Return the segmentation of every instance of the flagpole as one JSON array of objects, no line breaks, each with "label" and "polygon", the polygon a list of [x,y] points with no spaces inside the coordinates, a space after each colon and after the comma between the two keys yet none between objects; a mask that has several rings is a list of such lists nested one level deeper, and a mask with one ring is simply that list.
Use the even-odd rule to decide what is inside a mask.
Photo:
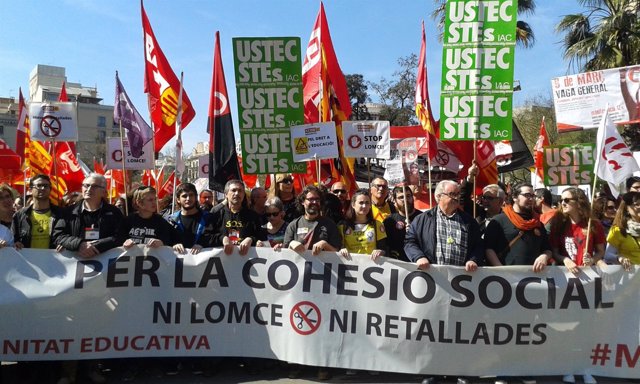
[{"label": "flagpole", "polygon": [[[176,149],[175,168],[175,172],[173,180],[172,197],[172,214],[174,213],[176,196],[175,192],[176,184],[177,179],[181,177],[183,165],[182,164],[182,142],[181,138],[182,118],[182,107],[183,85],[183,72],[181,72],[180,79],[180,86],[178,99],[177,106],[177,112],[175,125],[176,127]],[[178,160],[180,160],[180,165],[178,164]]]},{"label": "flagpole", "polygon": [[[595,194],[596,185],[598,176],[597,175],[597,171],[599,166],[601,154],[602,151],[597,149],[603,148],[603,146],[606,136],[604,133],[601,138],[600,143],[597,143],[596,148],[596,157],[594,166],[593,181],[591,192],[591,209],[593,210]],[[585,250],[589,251],[588,250],[592,221],[592,219],[590,215],[588,222],[586,238],[586,243]],[[609,104],[606,102],[605,111],[601,119],[607,118],[608,112]],[[583,258],[583,265],[587,266],[586,264]]]},{"label": "flagpole", "polygon": [[[473,177],[473,184],[472,186],[471,197],[473,209],[473,213],[474,219],[476,216],[477,206],[475,197],[476,185],[477,175]],[[477,164],[477,159],[476,161],[477,153],[477,140],[474,134],[473,147],[473,164]]]},{"label": "flagpole", "polygon": [[[128,196],[127,185],[125,165],[125,153],[124,148],[123,137],[122,118],[119,122],[120,137],[121,157],[121,161],[123,176],[123,180],[125,196],[125,216],[128,216]],[[112,175],[113,177],[113,172]]]},{"label": "flagpole", "polygon": [[367,170],[368,180],[369,188],[371,188],[371,182],[370,159],[371,158],[367,157]]},{"label": "flagpole", "polygon": [[406,183],[404,183],[403,186],[404,204],[405,218],[405,222],[407,226],[410,225],[407,203],[407,195],[406,191],[407,191]]}]

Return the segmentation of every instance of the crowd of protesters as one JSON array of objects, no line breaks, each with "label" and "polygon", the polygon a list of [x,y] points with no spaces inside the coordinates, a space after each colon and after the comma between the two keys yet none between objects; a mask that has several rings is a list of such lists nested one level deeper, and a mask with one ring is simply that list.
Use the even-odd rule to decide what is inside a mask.
[{"label": "crowd of protesters", "polygon": [[[605,269],[607,264],[619,264],[628,270],[640,261],[640,176],[627,179],[626,192],[616,200],[602,191],[596,194],[593,202],[581,188],[572,187],[564,190],[558,200],[546,189],[535,189],[531,184],[474,186],[477,166],[472,166],[463,181],[443,180],[435,186],[433,208],[420,212],[414,205],[414,189],[403,185],[391,187],[385,178],[376,177],[367,188],[358,189],[351,193],[344,182],[336,182],[330,187],[308,185],[296,192],[292,175],[277,174],[272,190],[257,187],[248,192],[240,179],[226,182],[221,202],[215,202],[216,193],[206,189],[199,192],[192,183],[181,183],[175,190],[176,207],[172,209],[170,199],[159,203],[154,187],[141,186],[132,191],[128,199],[117,199],[113,205],[108,203],[105,177],[99,174],[91,174],[83,181],[81,192],[67,195],[59,207],[50,201],[51,183],[47,175],[37,175],[29,180],[27,200],[5,184],[0,184],[0,247],[57,249],[75,252],[79,258],[90,258],[116,247],[130,248],[136,245],[151,247],[170,246],[176,253],[199,253],[203,248],[220,247],[227,255],[236,252],[244,256],[251,247],[269,247],[277,251],[285,248],[300,253],[337,252],[347,260],[358,254],[377,260],[383,256],[414,263],[424,271],[432,264],[462,266],[469,273],[483,266],[529,265],[536,274],[552,264],[566,267],[570,273],[577,274],[581,267],[596,266]],[[58,384],[73,383],[79,374],[97,384],[106,381],[94,361],[59,363]],[[589,373],[575,372],[583,375],[584,384],[597,383]],[[329,379],[329,369],[321,368],[318,372],[318,379]],[[567,383],[576,382],[572,372],[562,378]],[[426,377],[422,384],[436,383],[437,377]],[[527,383],[535,383],[532,378],[510,378]],[[458,384],[470,383],[468,378],[458,377]],[[496,384],[507,383],[507,378],[497,377]],[[474,187],[483,192],[476,196]]]}]

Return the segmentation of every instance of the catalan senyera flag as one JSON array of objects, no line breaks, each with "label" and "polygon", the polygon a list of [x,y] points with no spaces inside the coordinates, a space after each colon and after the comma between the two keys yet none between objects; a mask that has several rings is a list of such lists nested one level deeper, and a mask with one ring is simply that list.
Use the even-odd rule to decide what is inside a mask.
[{"label": "catalan senyera flag", "polygon": [[544,115],[541,121],[539,136],[534,147],[534,151],[535,171],[537,179],[535,187],[539,187],[543,186],[544,174],[543,164],[544,154],[544,148],[550,145],[546,129]]},{"label": "catalan senyera flag", "polygon": [[[323,5],[321,1],[320,8],[307,48],[302,73],[305,123],[335,121],[339,150],[339,161],[330,161],[332,181],[342,180],[350,191],[354,192],[357,188],[354,170],[354,159],[347,159],[344,155],[342,136],[342,121],[348,120],[351,114],[351,107],[345,78],[340,68],[333,46]],[[314,169],[314,162],[309,162],[310,168]]]},{"label": "catalan senyera flag", "polygon": [[[180,83],[159,46],[152,29],[141,1],[141,9],[144,40],[145,67],[144,92],[148,94],[148,103],[154,130],[154,151],[159,152],[162,148],[175,134]],[[195,116],[195,111],[185,90],[182,99],[182,130],[186,127]]]},{"label": "catalan senyera flag", "polygon": [[429,100],[426,59],[426,40],[424,22],[422,22],[422,38],[416,83],[415,102],[415,111],[418,119],[425,132],[427,140],[426,142],[427,152],[430,159],[436,155],[437,151],[437,141],[436,124],[432,112]]}]

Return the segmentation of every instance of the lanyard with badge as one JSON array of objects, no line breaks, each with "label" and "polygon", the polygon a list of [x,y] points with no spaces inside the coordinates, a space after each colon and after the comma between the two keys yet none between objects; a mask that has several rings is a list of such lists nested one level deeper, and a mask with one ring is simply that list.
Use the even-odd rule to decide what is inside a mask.
[{"label": "lanyard with badge", "polygon": [[91,227],[86,227],[85,230],[85,234],[84,239],[87,240],[99,240],[99,228],[95,228],[95,225],[91,225]]}]

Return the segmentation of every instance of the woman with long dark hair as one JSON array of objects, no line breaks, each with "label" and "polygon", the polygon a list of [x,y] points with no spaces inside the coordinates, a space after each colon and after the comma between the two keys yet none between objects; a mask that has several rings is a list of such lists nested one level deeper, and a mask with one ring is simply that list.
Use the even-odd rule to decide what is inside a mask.
[{"label": "woman with long dark hair", "polygon": [[640,192],[628,192],[623,197],[608,235],[607,240],[610,247],[614,247],[617,254],[617,260],[625,269],[629,270],[631,265],[640,264]]},{"label": "woman with long dark hair", "polygon": [[369,254],[372,260],[376,260],[380,256],[385,255],[387,247],[386,244],[386,232],[382,223],[374,220],[371,208],[371,198],[368,189],[359,189],[353,195],[351,201],[351,206],[344,221],[338,227],[343,239],[343,247],[339,252],[344,258],[350,258],[350,253]]}]

